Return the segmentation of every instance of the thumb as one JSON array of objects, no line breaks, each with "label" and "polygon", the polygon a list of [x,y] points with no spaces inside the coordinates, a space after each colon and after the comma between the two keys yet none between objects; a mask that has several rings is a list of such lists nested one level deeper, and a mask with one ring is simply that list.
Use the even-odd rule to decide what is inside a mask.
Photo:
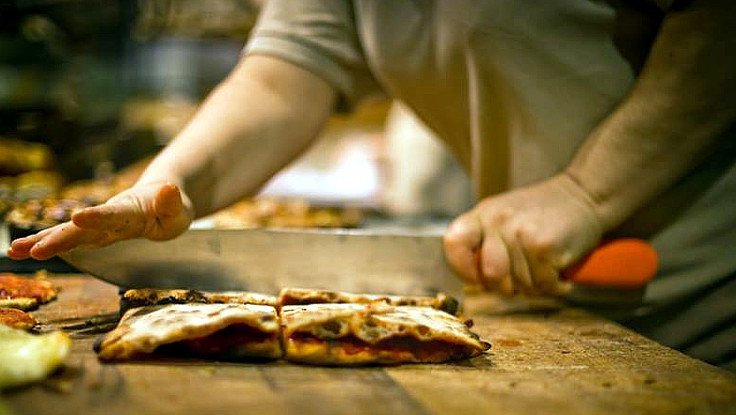
[{"label": "thumb", "polygon": [[156,216],[163,219],[173,218],[181,214],[184,207],[180,190],[177,186],[171,183],[167,183],[162,185],[155,197],[153,207]]}]

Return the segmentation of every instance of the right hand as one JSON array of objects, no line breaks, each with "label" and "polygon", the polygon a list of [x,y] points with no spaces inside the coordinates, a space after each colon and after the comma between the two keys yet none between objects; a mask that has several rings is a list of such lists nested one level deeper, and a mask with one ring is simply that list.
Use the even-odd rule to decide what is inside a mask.
[{"label": "right hand", "polygon": [[152,183],[137,185],[113,197],[101,205],[83,209],[73,215],[71,221],[46,229],[30,236],[14,240],[7,253],[10,258],[18,260],[30,257],[37,260],[46,260],[58,254],[79,247],[102,247],[121,240],[142,237],[158,241],[172,239],[187,230],[194,216],[190,201],[179,189],[176,185],[169,183]]}]

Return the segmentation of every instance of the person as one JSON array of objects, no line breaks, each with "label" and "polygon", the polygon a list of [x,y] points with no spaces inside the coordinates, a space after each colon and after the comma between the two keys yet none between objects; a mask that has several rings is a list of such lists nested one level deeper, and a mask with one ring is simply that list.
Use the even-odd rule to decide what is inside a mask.
[{"label": "person", "polygon": [[472,176],[477,205],[452,223],[445,235],[446,256],[453,267],[469,281],[509,294],[519,291],[557,295],[569,290],[558,274],[596,246],[602,238],[623,235],[648,239],[660,253],[660,271],[638,306],[629,305],[626,323],[659,341],[730,369],[736,365],[736,256],[731,252],[736,241],[736,86],[736,3],[730,0],[632,0],[519,2],[510,0],[462,1],[271,0],[267,5],[237,67],[209,96],[189,125],[156,158],[135,185],[104,204],[78,212],[69,222],[12,242],[9,257],[44,259],[79,246],[102,246],[127,238],[171,239],[185,231],[193,218],[207,215],[253,192],[310,145],[333,110],[348,111],[371,94],[383,92],[405,103],[439,136]]}]

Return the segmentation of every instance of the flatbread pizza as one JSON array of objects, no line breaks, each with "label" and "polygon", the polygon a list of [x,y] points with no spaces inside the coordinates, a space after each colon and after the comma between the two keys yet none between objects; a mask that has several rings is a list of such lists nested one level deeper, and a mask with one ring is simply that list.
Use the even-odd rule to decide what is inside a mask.
[{"label": "flatbread pizza", "polygon": [[374,364],[426,363],[436,363],[469,358],[477,356],[490,348],[490,344],[482,341],[459,319],[445,312],[429,307],[405,306],[395,306],[379,303],[367,304],[314,304],[302,306],[284,306],[281,311],[282,339],[286,359],[293,362],[323,365],[344,366]]},{"label": "flatbread pizza", "polygon": [[270,306],[246,304],[211,304],[192,303],[149,306],[130,309],[124,315],[116,328],[102,337],[95,346],[101,360],[126,360],[156,353],[172,354],[229,360],[258,359],[275,359],[281,356],[278,316],[274,307]]}]

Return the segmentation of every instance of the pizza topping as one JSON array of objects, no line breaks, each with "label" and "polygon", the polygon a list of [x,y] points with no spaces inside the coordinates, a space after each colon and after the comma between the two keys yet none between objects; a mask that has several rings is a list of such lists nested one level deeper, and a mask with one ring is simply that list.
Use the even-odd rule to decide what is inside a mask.
[{"label": "pizza topping", "polygon": [[477,356],[490,348],[490,344],[482,341],[464,325],[463,321],[447,313],[428,307],[402,306],[392,306],[382,303],[368,304],[315,304],[303,306],[284,306],[281,313],[285,348],[289,360],[300,362],[332,365],[380,363],[394,364],[404,362],[439,362]]},{"label": "pizza topping", "polygon": [[209,335],[197,338],[183,340],[173,343],[164,345],[155,350],[158,352],[169,354],[183,355],[216,356],[229,354],[246,344],[261,343],[268,341],[278,341],[278,337],[276,333],[266,333],[254,327],[244,324],[234,324]]},{"label": "pizza topping", "polygon": [[312,333],[319,337],[335,338],[343,336],[347,333],[352,333],[368,342],[374,342],[386,337],[391,337],[396,331],[409,331],[418,338],[442,335],[465,335],[470,332],[461,320],[447,313],[428,307],[402,306],[395,307],[380,303],[369,304],[315,304],[303,306],[286,306],[282,308],[282,316],[283,324],[291,326],[293,331],[299,331]]},{"label": "pizza topping", "polygon": [[42,277],[43,274],[37,274],[37,278],[29,278],[10,273],[2,273],[0,276],[0,300],[5,300],[23,298],[32,298],[42,304],[50,301],[57,297],[57,291],[49,281]]},{"label": "pizza topping", "polygon": [[[383,352],[396,354],[403,353],[411,355],[416,361],[433,362],[462,359],[479,354],[477,350],[467,345],[440,340],[419,340],[412,336],[405,336],[399,335],[384,339],[374,344],[368,343],[354,336],[347,336],[335,339],[325,340],[309,334],[295,333],[289,337],[288,341],[293,342],[310,343],[318,345],[323,344],[330,348],[340,348],[346,355],[356,355],[360,353]],[[485,342],[484,350],[488,350],[491,346]]]},{"label": "pizza topping", "polygon": [[24,330],[28,330],[35,326],[37,323],[33,317],[21,310],[13,308],[0,308],[0,324],[16,329]]}]

